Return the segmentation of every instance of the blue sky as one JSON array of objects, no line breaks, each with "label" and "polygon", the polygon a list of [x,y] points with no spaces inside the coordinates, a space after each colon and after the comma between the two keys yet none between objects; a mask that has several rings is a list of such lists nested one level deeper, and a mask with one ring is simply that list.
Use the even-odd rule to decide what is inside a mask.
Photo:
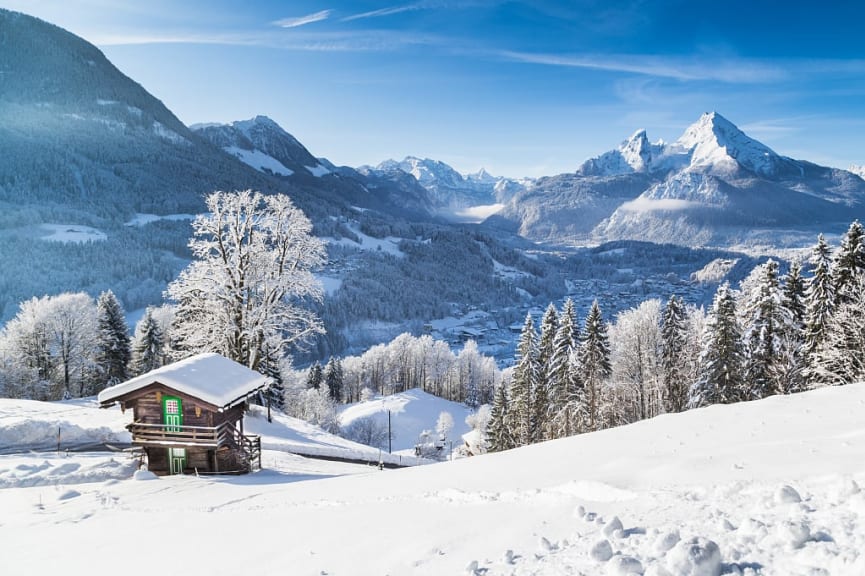
[{"label": "blue sky", "polygon": [[209,0],[0,0],[0,6],[32,14],[71,30],[99,46],[117,66],[159,98],[186,123],[233,121],[263,114],[273,118],[319,156],[339,164],[358,165],[411,155],[441,159],[466,172],[485,166],[491,173],[518,177],[571,172],[584,160],[614,147],[642,127],[652,140],[674,140],[705,111],[715,110],[781,154],[843,168],[865,162],[865,4],[858,2],[702,1],[553,1],[440,0],[393,2]]}]

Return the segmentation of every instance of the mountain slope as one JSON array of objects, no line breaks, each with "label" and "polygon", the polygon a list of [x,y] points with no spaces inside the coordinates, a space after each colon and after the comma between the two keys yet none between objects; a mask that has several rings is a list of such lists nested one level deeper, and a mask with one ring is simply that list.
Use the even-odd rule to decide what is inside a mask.
[{"label": "mountain slope", "polygon": [[[0,537],[13,553],[3,560],[8,573],[26,573],[42,563],[59,561],[69,573],[114,574],[119,568],[133,576],[152,573],[152,563],[129,561],[129,544],[143,533],[177,532],[191,549],[210,549],[215,528],[228,524],[255,544],[262,554],[179,554],[171,560],[173,571],[228,575],[251,571],[277,575],[290,565],[293,572],[309,574],[580,574],[702,576],[726,574],[853,575],[865,572],[865,469],[861,457],[865,444],[861,415],[865,385],[857,384],[658,417],[637,424],[485,456],[403,470],[380,471],[326,479],[267,470],[252,475],[226,478],[166,477],[145,482],[131,479],[90,482],[76,478],[75,459],[60,467],[51,486],[0,489]],[[23,476],[51,467],[55,455],[37,459],[27,456],[0,456],[0,470]]]}]

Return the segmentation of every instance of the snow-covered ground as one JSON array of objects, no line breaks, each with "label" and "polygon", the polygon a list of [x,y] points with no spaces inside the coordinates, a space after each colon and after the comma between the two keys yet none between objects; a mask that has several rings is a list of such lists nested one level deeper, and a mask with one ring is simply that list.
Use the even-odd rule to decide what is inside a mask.
[{"label": "snow-covered ground", "polygon": [[81,243],[91,241],[104,241],[107,237],[106,233],[95,228],[83,225],[57,224],[44,223],[39,225],[41,235],[41,239],[51,241],[67,243],[71,242],[76,243]]},{"label": "snow-covered ground", "polygon": [[361,232],[359,227],[355,224],[349,224],[348,228],[361,239],[359,244],[348,238],[340,238],[339,240],[332,238],[324,238],[327,242],[341,245],[364,251],[379,251],[400,257],[405,256],[398,246],[402,239],[397,237],[374,238]]},{"label": "snow-covered ground", "polygon": [[[3,574],[22,574],[49,568],[72,574],[152,574],[154,567],[151,542],[173,542],[155,552],[175,574],[476,574],[689,575],[752,574],[857,576],[865,573],[865,491],[865,385],[851,385],[730,406],[718,406],[654,419],[625,427],[496,454],[413,468],[344,475],[343,464],[325,471],[308,462],[295,473],[292,459],[273,460],[279,468],[232,478],[165,477],[146,481],[113,479],[83,483],[79,477],[57,474],[52,485],[0,489],[0,541],[7,552],[2,559]],[[0,468],[24,471],[22,456],[2,456]]]},{"label": "snow-covered ground", "polygon": [[464,421],[471,412],[465,405],[436,397],[419,389],[413,389],[405,392],[347,405],[340,412],[339,419],[341,428],[346,428],[358,420],[368,417],[375,419],[383,428],[387,428],[389,411],[393,453],[412,456],[424,430],[432,432],[430,440],[434,440],[438,437],[435,433],[437,422],[441,413],[446,412],[452,416],[454,425],[444,448],[450,450],[450,441],[456,449],[462,442],[461,436],[471,429]]}]

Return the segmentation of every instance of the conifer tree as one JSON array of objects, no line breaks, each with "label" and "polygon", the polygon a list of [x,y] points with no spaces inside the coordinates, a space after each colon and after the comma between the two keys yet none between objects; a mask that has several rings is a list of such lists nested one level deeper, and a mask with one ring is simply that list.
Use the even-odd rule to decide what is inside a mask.
[{"label": "conifer tree", "polygon": [[664,409],[666,413],[680,412],[686,409],[688,400],[688,392],[690,384],[687,380],[686,358],[687,330],[684,306],[681,298],[671,295],[664,310],[661,332],[662,340],[661,352],[662,366],[662,390]]},{"label": "conifer tree", "polygon": [[569,298],[563,307],[558,323],[558,327],[553,342],[553,349],[547,369],[547,377],[549,396],[549,406],[547,416],[550,438],[561,438],[576,433],[577,427],[577,415],[573,405],[574,397],[581,387],[578,377],[571,360],[577,345],[574,339],[574,334],[578,332],[573,304]]},{"label": "conifer tree", "polygon": [[822,385],[840,385],[865,380],[865,277],[859,275],[853,279],[849,295],[850,299],[840,304],[833,314],[832,325],[825,338],[814,354],[815,380]]},{"label": "conifer tree", "polygon": [[107,385],[111,385],[128,380],[128,368],[131,357],[131,350],[130,339],[123,309],[113,292],[109,290],[101,293],[97,301],[97,323],[96,362],[101,371],[101,380],[102,386],[92,392],[97,392]]},{"label": "conifer tree", "polygon": [[786,323],[781,332],[779,354],[779,360],[776,370],[776,381],[778,385],[778,392],[787,394],[800,391],[805,389],[803,352],[804,352],[804,343],[806,308],[805,283],[801,275],[801,265],[795,261],[791,264],[789,272],[784,278],[781,305],[784,311]]},{"label": "conifer tree", "polygon": [[758,282],[753,293],[744,295],[744,315],[747,323],[744,334],[745,354],[745,367],[744,376],[747,388],[744,400],[759,399],[777,393],[780,386],[776,379],[780,357],[780,339],[785,325],[784,310],[781,305],[781,292],[778,277],[778,263],[770,259],[764,264],[755,268],[753,274]]},{"label": "conifer tree", "polygon": [[531,443],[535,437],[535,426],[533,406],[533,393],[537,386],[539,379],[538,352],[537,337],[531,315],[527,314],[517,348],[517,357],[509,394],[509,428],[516,446],[523,446]]},{"label": "conifer tree", "polygon": [[151,308],[147,307],[144,315],[137,325],[132,350],[130,366],[130,372],[134,375],[139,375],[155,369],[163,365],[163,360],[165,356],[164,343],[162,332],[153,317]]},{"label": "conifer tree", "polygon": [[323,381],[323,370],[321,364],[316,360],[309,369],[306,384],[307,389],[319,389]]},{"label": "conifer tree", "polygon": [[802,353],[803,375],[806,387],[811,387],[818,382],[815,355],[825,339],[835,307],[835,292],[831,274],[831,251],[822,233],[812,251],[811,262],[814,268],[812,276],[807,280],[805,302],[805,318],[804,341]]},{"label": "conifer tree", "polygon": [[286,400],[285,395],[286,391],[282,375],[278,353],[278,347],[266,345],[263,349],[263,358],[257,370],[270,378],[270,384],[265,392],[267,404],[273,409],[283,412],[286,412]]},{"label": "conifer tree", "polygon": [[549,419],[550,405],[550,382],[548,377],[551,359],[554,352],[554,341],[558,328],[558,312],[554,305],[550,303],[542,319],[540,339],[538,349],[538,377],[532,400],[533,419],[535,423],[533,437],[533,443],[552,438]]},{"label": "conifer tree", "polygon": [[327,387],[330,398],[334,401],[338,403],[342,401],[343,380],[343,372],[341,362],[338,358],[332,356],[328,362],[324,370],[324,382]]},{"label": "conifer tree", "polygon": [[832,280],[836,298],[836,303],[841,304],[855,299],[855,289],[857,285],[857,277],[865,273],[865,232],[857,219],[850,226],[842,239],[838,252],[835,256],[832,268]]},{"label": "conifer tree", "polygon": [[495,391],[487,429],[487,436],[489,444],[489,451],[494,452],[506,450],[514,447],[513,440],[508,427],[508,408],[507,387],[505,383],[501,383],[496,387]]},{"label": "conifer tree", "polygon": [[586,400],[586,414],[587,420],[584,425],[585,431],[593,431],[599,429],[601,423],[600,418],[601,406],[600,406],[602,387],[611,374],[610,347],[606,329],[598,302],[595,299],[586,318],[583,334],[583,340],[580,347],[579,356],[581,371],[581,380],[584,384]]},{"label": "conifer tree", "polygon": [[737,322],[735,301],[728,284],[724,283],[718,289],[714,298],[712,309],[709,314],[704,335],[699,379],[690,390],[689,407],[697,407],[721,403],[733,403],[744,399],[743,360],[743,353],[741,341],[741,331]]}]

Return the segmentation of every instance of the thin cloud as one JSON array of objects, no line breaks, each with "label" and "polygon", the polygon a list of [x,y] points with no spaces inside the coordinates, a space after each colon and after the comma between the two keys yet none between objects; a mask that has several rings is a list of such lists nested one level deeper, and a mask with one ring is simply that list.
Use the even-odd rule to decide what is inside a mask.
[{"label": "thin cloud", "polygon": [[759,63],[741,60],[686,60],[656,56],[626,55],[597,56],[593,55],[563,55],[530,53],[511,51],[499,51],[498,56],[516,62],[607,71],[622,72],[687,81],[702,80],[713,80],[728,83],[758,83],[775,82],[787,78],[787,73],[780,68]]},{"label": "thin cloud", "polygon": [[333,12],[331,8],[300,17],[286,18],[274,22],[275,25],[285,28],[294,28],[325,20],[329,18]]},{"label": "thin cloud", "polygon": [[382,17],[407,12],[421,10],[429,8],[429,3],[423,2],[419,2],[410,4],[379,9],[349,16],[342,19],[345,22],[362,19]]}]

